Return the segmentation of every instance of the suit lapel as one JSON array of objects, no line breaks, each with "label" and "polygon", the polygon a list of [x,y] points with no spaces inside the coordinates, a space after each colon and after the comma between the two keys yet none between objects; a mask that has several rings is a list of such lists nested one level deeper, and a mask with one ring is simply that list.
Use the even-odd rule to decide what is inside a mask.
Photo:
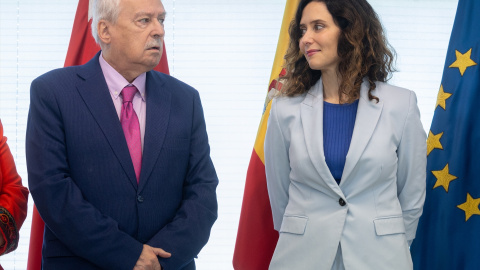
[{"label": "suit lapel", "polygon": [[325,161],[323,141],[323,86],[321,78],[307,94],[301,106],[301,120],[304,132],[305,141],[308,154],[316,170],[321,177],[337,194],[343,194],[332,175]]},{"label": "suit lapel", "polygon": [[161,150],[166,134],[170,117],[171,95],[168,91],[165,90],[164,82],[158,73],[151,72],[147,72],[146,83],[146,123],[145,130],[144,147],[141,172],[139,184],[140,193],[146,184],[153,169]]},{"label": "suit lapel", "polygon": [[133,166],[122,128],[104,77],[99,62],[98,58],[100,54],[98,53],[93,59],[83,66],[79,67],[78,76],[82,79],[77,84],[77,89],[89,110],[100,127],[108,141],[113,151],[116,156],[134,188],[138,186]]},{"label": "suit lapel", "polygon": [[366,147],[371,138],[377,124],[383,108],[383,102],[380,100],[377,104],[375,100],[370,101],[368,97],[368,89],[369,85],[368,82],[364,81],[361,87],[360,97],[356,117],[354,130],[352,136],[351,143],[346,157],[346,161],[340,185],[342,185],[349,176],[358,162]]}]

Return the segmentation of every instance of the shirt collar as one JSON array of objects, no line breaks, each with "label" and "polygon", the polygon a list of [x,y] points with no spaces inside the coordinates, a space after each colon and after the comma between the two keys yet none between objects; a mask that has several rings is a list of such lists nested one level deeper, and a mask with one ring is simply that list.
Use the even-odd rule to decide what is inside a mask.
[{"label": "shirt collar", "polygon": [[123,88],[130,85],[134,85],[138,90],[144,102],[145,100],[146,78],[146,73],[140,74],[131,84],[118,72],[103,58],[103,54],[102,52],[99,58],[99,62],[107,84],[109,90],[112,96],[116,99],[118,98]]}]

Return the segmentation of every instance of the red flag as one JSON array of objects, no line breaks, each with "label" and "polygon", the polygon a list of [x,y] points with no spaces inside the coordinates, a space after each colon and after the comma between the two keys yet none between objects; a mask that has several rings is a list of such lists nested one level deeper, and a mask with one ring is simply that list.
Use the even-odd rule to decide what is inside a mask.
[{"label": "red flag", "polygon": [[[79,0],[74,22],[70,41],[65,61],[64,67],[84,64],[94,57],[95,55],[100,49],[99,45],[97,45],[91,33],[91,19],[89,0]],[[32,221],[28,259],[27,270],[41,270],[41,254],[43,242],[44,223],[39,214],[35,206],[34,207]],[[163,43],[163,53],[160,62],[153,70],[169,74],[165,45]]]},{"label": "red flag", "polygon": [[272,95],[276,90],[280,90],[282,85],[280,78],[285,75],[285,70],[282,68],[284,64],[284,56],[286,52],[289,41],[288,30],[289,25],[294,16],[299,0],[287,0],[275,57],[270,78],[267,97],[265,104],[265,110],[261,120],[254,147],[247,173],[244,195],[239,225],[233,259],[233,267],[237,270],[264,270],[268,269],[278,238],[278,232],[274,230],[272,214],[268,194],[266,182],[264,152],[263,147],[270,109]]}]

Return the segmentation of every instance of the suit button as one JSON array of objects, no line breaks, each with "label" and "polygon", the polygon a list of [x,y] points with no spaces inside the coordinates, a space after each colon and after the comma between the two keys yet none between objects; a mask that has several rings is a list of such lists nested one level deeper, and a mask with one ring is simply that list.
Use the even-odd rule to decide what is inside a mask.
[{"label": "suit button", "polygon": [[143,196],[139,195],[137,197],[137,201],[141,203],[145,200],[144,199]]},{"label": "suit button", "polygon": [[341,197],[339,200],[339,205],[341,206],[345,206],[346,204],[346,203]]}]

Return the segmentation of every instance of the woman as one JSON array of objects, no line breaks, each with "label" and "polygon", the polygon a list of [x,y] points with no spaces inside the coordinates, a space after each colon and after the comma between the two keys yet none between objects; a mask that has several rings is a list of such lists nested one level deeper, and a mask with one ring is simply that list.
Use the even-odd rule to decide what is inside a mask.
[{"label": "woman", "polygon": [[6,142],[7,138],[3,136],[3,127],[0,120],[0,255],[8,253],[16,249],[18,244],[20,228],[26,218],[27,212],[28,189],[23,186],[22,185],[21,179],[16,170],[13,157]]},{"label": "woman", "polygon": [[286,56],[287,76],[281,95],[273,99],[265,142],[265,158],[268,190],[272,209],[275,229],[281,233],[269,269],[329,270],[334,269],[413,269],[408,246],[414,238],[424,201],[426,174],[426,136],[422,126],[414,92],[386,84],[392,69],[394,53],[390,50],[377,15],[366,0],[302,0],[289,30],[291,40]]}]

